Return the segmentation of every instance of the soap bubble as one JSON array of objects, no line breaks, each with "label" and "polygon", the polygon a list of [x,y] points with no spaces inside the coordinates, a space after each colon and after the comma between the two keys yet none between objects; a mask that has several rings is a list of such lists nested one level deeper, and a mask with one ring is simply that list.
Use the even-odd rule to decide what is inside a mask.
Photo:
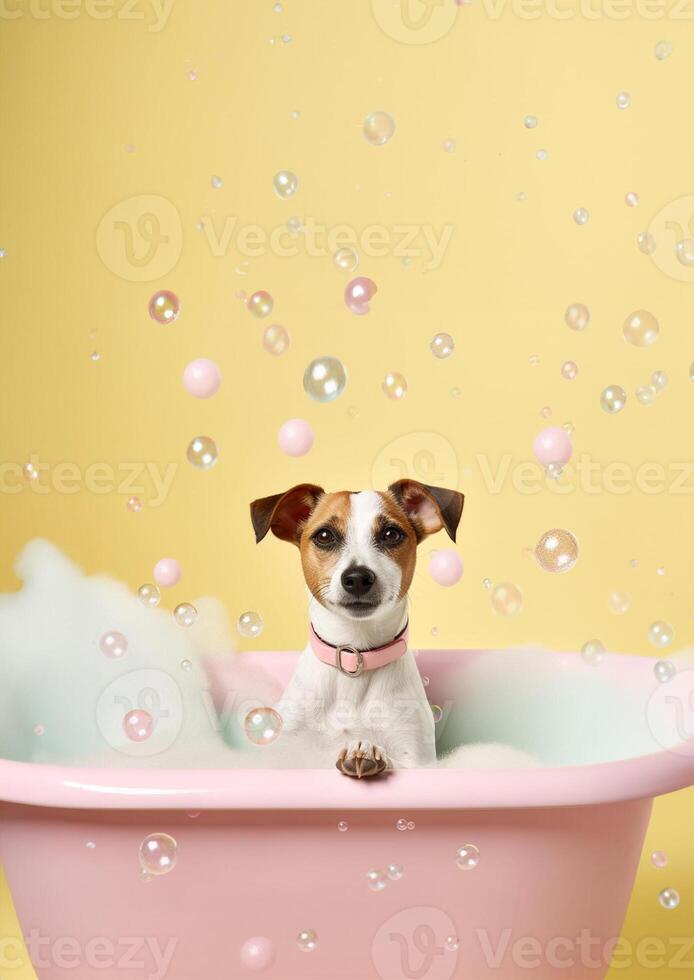
[{"label": "soap bubble", "polygon": [[377,291],[378,288],[374,281],[367,277],[361,276],[353,279],[349,282],[345,288],[344,297],[345,303],[350,311],[356,315],[364,315],[368,313],[370,309],[369,303]]},{"label": "soap bubble", "polygon": [[583,303],[573,303],[565,310],[565,322],[570,329],[577,331],[582,331],[589,325],[590,319],[590,311]]},{"label": "soap bubble", "polygon": [[608,605],[611,611],[617,615],[622,615],[628,612],[631,607],[631,596],[626,593],[615,591],[608,596]]},{"label": "soap bubble", "polygon": [[458,950],[460,945],[457,935],[450,935],[446,937],[444,945],[447,950],[454,952]]},{"label": "soap bubble", "polygon": [[154,729],[154,720],[152,716],[148,711],[140,709],[135,709],[126,713],[123,719],[123,729],[126,735],[131,741],[138,742],[142,742],[149,738]]},{"label": "soap bubble", "polygon": [[410,831],[414,831],[415,829],[415,822],[410,820],[407,824],[407,830]]},{"label": "soap bubble", "polygon": [[264,622],[260,614],[254,611],[248,611],[241,614],[238,620],[237,625],[238,632],[243,636],[247,638],[256,638],[262,633],[264,626]]},{"label": "soap bubble", "polygon": [[549,462],[546,467],[546,471],[547,475],[550,479],[557,480],[560,478],[563,473],[563,467],[560,463],[554,462]]},{"label": "soap bubble", "polygon": [[676,673],[676,666],[670,661],[660,660],[653,666],[654,674],[659,683],[667,683],[673,679]]},{"label": "soap bubble", "polygon": [[339,832],[343,833],[348,831],[349,827],[348,823],[345,821],[339,821],[337,825],[337,828]]},{"label": "soap bubble", "polygon": [[689,375],[690,381],[694,382],[694,362],[692,362],[691,366],[690,364]]},{"label": "soap bubble", "polygon": [[639,202],[639,194],[633,191],[628,191],[625,195],[624,199],[627,206],[632,207],[638,206]]},{"label": "soap bubble", "polygon": [[336,267],[344,271],[351,272],[357,268],[359,261],[359,257],[356,251],[350,247],[342,247],[335,252],[333,256],[333,260]]},{"label": "soap bubble", "polygon": [[99,641],[99,646],[102,653],[110,659],[120,659],[125,655],[128,645],[127,638],[120,631],[110,631],[103,634]]},{"label": "soap bubble", "polygon": [[142,870],[145,874],[160,876],[168,873],[175,867],[177,860],[177,841],[169,835],[164,833],[154,833],[145,838],[140,845],[139,857]]},{"label": "soap bubble", "polygon": [[183,383],[187,392],[195,397],[203,399],[209,398],[217,392],[221,383],[221,373],[217,363],[207,358],[197,358],[187,364],[183,373]]},{"label": "soap bubble", "polygon": [[38,479],[39,473],[37,466],[33,462],[29,462],[24,465],[22,469],[23,474],[26,479],[32,481]]},{"label": "soap bubble", "polygon": [[633,312],[626,318],[623,328],[623,335],[626,341],[635,346],[640,347],[650,346],[657,340],[659,332],[659,324],[653,314],[645,310],[638,310]]},{"label": "soap bubble", "polygon": [[279,356],[285,353],[289,346],[290,342],[290,336],[285,327],[278,324],[267,325],[263,333],[262,342],[263,349],[268,353],[274,356]]},{"label": "soap bubble", "polygon": [[586,663],[592,665],[599,665],[603,660],[607,651],[605,645],[598,639],[592,639],[584,644],[581,649],[581,656]]},{"label": "soap bubble", "polygon": [[182,602],[175,607],[173,614],[175,620],[178,625],[184,627],[190,627],[197,620],[197,610],[190,602]]},{"label": "soap bubble", "polygon": [[648,635],[649,642],[654,646],[658,648],[664,648],[670,645],[674,637],[674,631],[671,625],[664,621],[656,621],[649,626]]},{"label": "soap bubble", "polygon": [[282,170],[275,174],[273,178],[273,189],[276,195],[281,199],[289,199],[294,195],[298,188],[299,183],[298,178],[292,171]]},{"label": "soap bubble", "polygon": [[672,52],[673,46],[671,42],[666,40],[661,40],[655,45],[654,52],[656,59],[662,61],[668,58]]},{"label": "soap bubble", "polygon": [[636,242],[639,249],[643,254],[650,255],[656,250],[656,242],[652,234],[648,232],[642,232],[637,235]]},{"label": "soap bubble", "polygon": [[530,129],[536,128],[538,124],[538,120],[536,116],[532,115],[526,115],[524,119],[524,124],[525,128]]},{"label": "soap bubble", "polygon": [[494,610],[498,615],[510,617],[516,615],[521,611],[523,603],[522,593],[517,586],[511,583],[502,583],[494,587],[491,593],[491,603]]},{"label": "soap bubble", "polygon": [[396,821],[396,829],[402,832],[407,831],[408,827],[408,822],[405,818],[401,818]]},{"label": "soap bubble", "polygon": [[322,356],[312,361],[305,370],[303,378],[303,386],[306,393],[315,401],[322,403],[327,403],[333,401],[341,395],[347,383],[347,373],[345,367],[339,359],[331,356]]},{"label": "soap bubble", "polygon": [[631,103],[631,98],[630,94],[624,91],[620,91],[616,98],[616,103],[618,108],[622,109],[626,109],[630,107]]},{"label": "soap bubble", "polygon": [[478,866],[480,859],[480,852],[476,845],[472,844],[465,844],[456,851],[456,864],[459,869],[464,870],[470,870],[474,869]]},{"label": "soap bubble", "polygon": [[152,319],[161,324],[168,324],[174,322],[178,317],[180,310],[180,305],[178,297],[172,292],[167,290],[156,292],[151,298],[149,304],[149,314]]},{"label": "soap bubble", "polygon": [[246,307],[252,315],[258,318],[263,318],[267,316],[272,312],[274,305],[274,301],[271,295],[265,290],[259,290],[250,295],[246,301]]},{"label": "soap bubble", "polygon": [[368,143],[374,146],[380,146],[386,144],[392,137],[395,131],[395,121],[388,113],[381,111],[376,111],[368,115],[365,119],[363,125],[363,134]]},{"label": "soap bubble", "polygon": [[314,930],[308,929],[300,932],[297,937],[296,941],[299,948],[301,951],[310,953],[316,950],[318,942],[318,937]]},{"label": "soap bubble", "polygon": [[189,659],[182,660],[180,665],[182,670],[186,672],[192,671],[193,664]]},{"label": "soap bubble", "polygon": [[400,372],[389,372],[385,377],[382,383],[382,390],[387,397],[392,400],[400,400],[404,398],[407,392],[408,386],[406,378]]},{"label": "soap bubble", "polygon": [[656,370],[651,375],[650,380],[657,393],[664,390],[668,383],[668,376],[663,370]]},{"label": "soap bubble", "polygon": [[659,901],[661,906],[666,909],[671,910],[676,909],[680,903],[680,894],[674,889],[668,888],[661,891],[659,895]]},{"label": "soap bubble", "polygon": [[436,550],[431,556],[429,564],[429,571],[432,577],[437,584],[448,587],[455,585],[460,579],[463,573],[463,564],[461,558],[455,550],[445,548]]},{"label": "soap bubble", "polygon": [[279,737],[282,727],[282,719],[277,711],[269,707],[259,707],[248,712],[243,723],[244,732],[249,741],[256,745],[269,745]]},{"label": "soap bubble", "polygon": [[167,588],[175,586],[179,582],[182,573],[180,564],[175,558],[165,557],[156,562],[153,571],[153,577],[158,586]]},{"label": "soap bubble", "polygon": [[456,140],[452,138],[447,138],[442,144],[444,151],[448,153],[453,153],[456,149]]},{"label": "soap bubble", "polygon": [[455,343],[453,338],[449,333],[437,333],[432,339],[429,346],[432,354],[439,359],[444,359],[450,357],[454,351],[455,347]]},{"label": "soap bubble", "polygon": [[536,154],[537,159],[543,161],[547,159],[549,155],[547,149],[539,149]]},{"label": "soap bubble", "polygon": [[668,865],[668,858],[666,853],[662,851],[654,851],[651,855],[650,859],[653,866],[660,869]]},{"label": "soap bubble", "polygon": [[386,869],[388,877],[392,880],[400,880],[403,876],[403,866],[396,864],[389,864]]},{"label": "soap bubble", "polygon": [[135,496],[129,498],[126,505],[128,510],[134,513],[138,513],[142,508],[142,502],[140,498]]},{"label": "soap bubble", "polygon": [[249,970],[257,972],[266,970],[272,966],[274,962],[276,953],[274,944],[269,938],[262,936],[253,936],[245,941],[240,948],[240,960],[243,966]]},{"label": "soap bubble", "polygon": [[367,872],[367,881],[370,889],[377,892],[383,891],[387,884],[387,878],[385,873],[378,869],[372,869]]},{"label": "soap bubble", "polygon": [[646,386],[641,386],[637,387],[635,394],[638,402],[642,405],[649,406],[654,403],[657,392],[654,386],[650,385]]},{"label": "soap bubble", "polygon": [[314,432],[309,423],[301,419],[290,419],[281,426],[278,433],[278,443],[281,450],[287,455],[293,457],[300,457],[309,452],[313,445],[314,439]]},{"label": "soap bubble", "polygon": [[688,267],[694,266],[694,239],[688,238],[678,242],[675,246],[675,253],[677,258],[681,265]]},{"label": "soap bubble", "polygon": [[574,380],[578,373],[578,367],[574,361],[568,361],[563,363],[561,369],[561,373],[564,378],[568,380]]},{"label": "soap bubble", "polygon": [[211,186],[215,189],[220,189],[223,185],[223,179],[218,175],[212,175],[210,179]]},{"label": "soap bubble", "polygon": [[561,573],[570,570],[575,564],[578,557],[578,542],[572,533],[564,529],[553,529],[544,533],[538,542],[535,549],[535,556],[539,564],[545,571],[553,573]]},{"label": "soap bubble", "polygon": [[573,219],[576,224],[581,225],[585,225],[589,221],[590,215],[588,210],[583,207],[579,207],[574,211],[573,215]]},{"label": "soap bubble", "polygon": [[150,583],[146,583],[139,587],[137,594],[141,602],[146,606],[151,607],[155,607],[159,604],[161,596],[160,589],[155,585]]},{"label": "soap bubble", "polygon": [[602,391],[600,398],[600,404],[604,411],[610,414],[615,414],[621,411],[624,407],[627,398],[625,390],[617,385],[610,385]]},{"label": "soap bubble", "polygon": [[196,436],[191,440],[186,453],[188,461],[197,469],[206,470],[210,469],[216,463],[218,456],[218,450],[214,440],[207,436]]}]

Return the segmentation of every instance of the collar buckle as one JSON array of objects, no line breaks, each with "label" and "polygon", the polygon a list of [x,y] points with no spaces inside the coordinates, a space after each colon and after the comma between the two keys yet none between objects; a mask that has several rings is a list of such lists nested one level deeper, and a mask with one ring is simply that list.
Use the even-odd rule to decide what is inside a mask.
[{"label": "collar buckle", "polygon": [[[364,671],[364,657],[362,653],[354,647],[349,645],[339,645],[336,649],[336,661],[335,666],[344,674],[351,677],[359,676]],[[345,652],[353,654],[357,660],[357,666],[355,670],[347,670],[342,663],[342,656]]]}]

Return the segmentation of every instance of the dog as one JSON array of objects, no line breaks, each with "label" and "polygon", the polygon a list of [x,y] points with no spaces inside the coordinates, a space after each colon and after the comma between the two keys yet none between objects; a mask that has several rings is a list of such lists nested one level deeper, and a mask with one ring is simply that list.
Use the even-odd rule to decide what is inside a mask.
[{"label": "dog", "polygon": [[277,708],[283,720],[283,733],[301,733],[308,738],[312,755],[328,765],[334,763],[342,774],[359,779],[378,775],[388,768],[431,767],[436,761],[433,715],[407,637],[407,596],[415,569],[417,545],[427,536],[444,529],[454,542],[465,499],[459,492],[401,478],[385,491],[328,492],[313,484],[303,483],[285,492],[253,501],[250,515],[258,544],[269,532],[299,548],[304,576],[310,593],[310,639]]}]

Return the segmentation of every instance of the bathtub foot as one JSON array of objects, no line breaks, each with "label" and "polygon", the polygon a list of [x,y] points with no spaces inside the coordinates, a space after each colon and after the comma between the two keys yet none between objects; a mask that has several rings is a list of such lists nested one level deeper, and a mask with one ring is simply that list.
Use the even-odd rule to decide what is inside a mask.
[{"label": "bathtub foot", "polygon": [[342,750],[336,763],[337,769],[345,775],[358,779],[380,775],[386,768],[386,761],[382,754],[381,750],[367,742],[360,742]]}]

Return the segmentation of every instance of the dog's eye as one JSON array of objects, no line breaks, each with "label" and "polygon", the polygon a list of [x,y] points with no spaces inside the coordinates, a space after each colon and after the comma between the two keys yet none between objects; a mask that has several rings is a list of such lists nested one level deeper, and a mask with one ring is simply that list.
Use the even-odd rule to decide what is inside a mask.
[{"label": "dog's eye", "polygon": [[380,537],[383,543],[389,546],[394,546],[399,544],[403,540],[405,536],[402,530],[395,525],[387,525],[382,531]]},{"label": "dog's eye", "polygon": [[313,534],[312,539],[314,543],[320,547],[328,548],[334,546],[337,542],[337,538],[334,532],[330,528],[324,527],[326,528],[321,528]]}]

